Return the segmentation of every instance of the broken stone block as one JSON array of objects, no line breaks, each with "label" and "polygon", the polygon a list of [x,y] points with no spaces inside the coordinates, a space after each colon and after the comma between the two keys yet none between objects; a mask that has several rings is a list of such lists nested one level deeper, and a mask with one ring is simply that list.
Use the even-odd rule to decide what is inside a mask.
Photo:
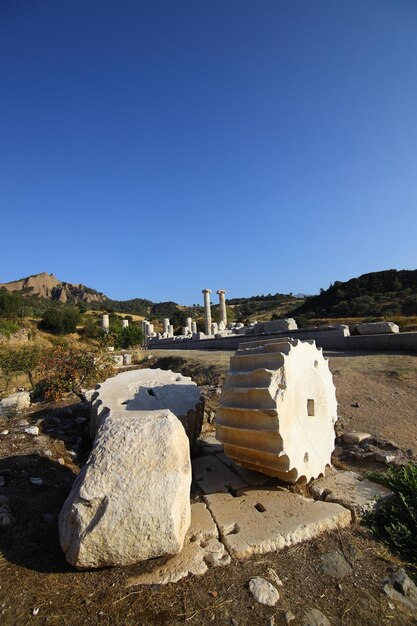
[{"label": "broken stone block", "polygon": [[191,468],[188,439],[180,422],[170,410],[162,409],[158,411],[133,411],[130,419],[125,419],[116,413],[107,417],[100,427],[89,459],[75,480],[73,487],[59,515],[59,529],[61,546],[68,562],[78,568],[87,568],[128,565],[159,556],[177,554],[182,548],[185,535],[190,523],[190,500]]},{"label": "broken stone block", "polygon": [[190,441],[190,446],[193,447],[197,438],[201,431],[204,412],[204,401],[196,384],[188,377],[183,376],[170,370],[152,369],[144,369],[121,373],[99,385],[92,399],[91,418],[91,429],[93,438],[100,424],[107,415],[117,415],[119,419],[129,419],[138,411],[156,411],[162,409],[169,409],[181,422]]},{"label": "broken stone block", "polygon": [[347,432],[349,433],[344,433],[342,436],[343,442],[349,444],[356,444],[360,443],[366,439],[371,438],[371,434],[362,432]]},{"label": "broken stone block", "polygon": [[127,586],[130,587],[143,584],[147,585],[154,584],[164,584],[175,582],[189,575],[203,575],[210,567],[228,565],[231,560],[224,545],[218,540],[218,530],[210,513],[204,503],[193,503],[191,507],[191,524],[186,536],[183,549],[179,555],[173,557],[163,565],[155,568],[148,573],[128,578]]},{"label": "broken stone block", "polygon": [[364,323],[358,324],[356,326],[357,333],[361,335],[378,334],[386,334],[399,333],[399,327],[397,324],[390,322],[372,322],[368,323]]},{"label": "broken stone block", "polygon": [[349,510],[337,504],[311,500],[281,489],[274,490],[251,490],[238,497],[223,493],[219,493],[203,496],[219,528],[222,540],[231,555],[238,559],[245,559],[252,555],[276,551],[288,546],[303,542],[319,535],[324,532],[349,525],[351,521],[351,514]]},{"label": "broken stone block", "polygon": [[235,492],[240,489],[248,487],[248,483],[244,482],[241,478],[232,471],[214,455],[209,455],[196,458],[193,462],[193,475],[194,479],[205,494],[218,493],[222,492],[226,493],[231,492]]},{"label": "broken stone block", "polygon": [[352,511],[355,517],[359,516],[372,507],[377,497],[386,497],[392,494],[385,486],[374,483],[357,473],[349,471],[341,471],[331,470],[326,477],[322,477],[312,483],[310,489],[313,496],[328,502],[338,503]]},{"label": "broken stone block", "polygon": [[30,392],[18,392],[11,395],[0,400],[0,415],[7,418],[14,417],[23,413],[30,408],[31,403],[30,396]]},{"label": "broken stone block", "polygon": [[335,438],[334,425],[337,419],[337,405],[334,385],[327,361],[323,356],[321,349],[317,349],[314,341],[302,341],[285,338],[284,339],[244,343],[230,360],[230,369],[226,377],[216,416],[216,436],[223,444],[225,454],[231,457],[239,465],[291,482],[304,483],[324,473],[326,465],[330,464]]},{"label": "broken stone block", "polygon": [[284,318],[282,319],[275,320],[264,322],[259,322],[254,325],[254,332],[259,333],[278,332],[290,330],[296,330],[298,327],[296,321],[292,318]]}]

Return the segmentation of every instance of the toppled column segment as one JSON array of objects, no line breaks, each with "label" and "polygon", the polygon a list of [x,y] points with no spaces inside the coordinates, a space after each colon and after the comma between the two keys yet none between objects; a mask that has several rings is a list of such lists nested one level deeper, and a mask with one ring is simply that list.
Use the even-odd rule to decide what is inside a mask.
[{"label": "toppled column segment", "polygon": [[91,422],[91,432],[92,438],[96,435],[99,425],[108,414],[116,412],[121,419],[129,419],[134,411],[157,411],[161,409],[169,409],[181,422],[189,439],[191,450],[201,431],[204,412],[204,401],[196,384],[189,378],[170,370],[152,369],[142,369],[122,373],[98,385],[92,399]]},{"label": "toppled column segment", "polygon": [[337,405],[334,385],[327,361],[313,341],[303,341],[286,338],[278,340],[262,341],[242,344],[231,359],[216,416],[216,438],[224,444],[224,452],[242,466],[291,482],[304,483],[323,474],[326,466],[330,464],[335,438],[334,427],[337,417]]},{"label": "toppled column segment", "polygon": [[59,516],[59,529],[61,546],[69,563],[79,569],[128,565],[159,556],[177,554],[181,551],[186,533],[190,523],[190,502],[191,468],[188,439],[177,417],[169,409],[149,412],[137,411],[128,420],[121,418],[120,414],[110,414],[100,426],[90,457],[78,476]]}]

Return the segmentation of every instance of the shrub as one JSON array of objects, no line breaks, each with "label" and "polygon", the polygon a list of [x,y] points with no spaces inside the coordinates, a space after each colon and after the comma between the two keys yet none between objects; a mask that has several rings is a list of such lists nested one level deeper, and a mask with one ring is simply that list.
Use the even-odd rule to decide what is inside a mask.
[{"label": "shrub", "polygon": [[417,464],[411,463],[405,467],[398,467],[390,466],[385,473],[372,472],[368,474],[369,478],[386,486],[393,492],[392,497],[382,498],[378,500],[373,510],[364,518],[364,522],[368,525],[373,533],[381,538],[409,560],[417,563]]},{"label": "shrub", "polygon": [[78,310],[73,308],[60,309],[56,308],[48,308],[45,312],[39,325],[40,328],[46,331],[56,334],[61,334],[72,333],[76,331],[76,327],[80,320],[80,314]]},{"label": "shrub", "polygon": [[0,335],[7,336],[5,337],[10,337],[10,335],[18,331],[20,327],[19,324],[13,321],[4,318],[0,318]]},{"label": "shrub", "polygon": [[19,374],[26,374],[33,389],[35,386],[35,378],[46,352],[46,348],[40,343],[27,344],[17,345],[7,344],[0,346],[0,366],[5,379],[9,383],[12,377]]},{"label": "shrub", "polygon": [[114,373],[113,365],[110,357],[102,352],[95,350],[87,349],[67,343],[56,347],[49,351],[43,360],[41,369],[42,379],[40,386],[40,392],[46,400],[58,400],[70,392],[76,394],[82,401],[86,401],[85,389],[92,386],[98,382],[106,379]]}]

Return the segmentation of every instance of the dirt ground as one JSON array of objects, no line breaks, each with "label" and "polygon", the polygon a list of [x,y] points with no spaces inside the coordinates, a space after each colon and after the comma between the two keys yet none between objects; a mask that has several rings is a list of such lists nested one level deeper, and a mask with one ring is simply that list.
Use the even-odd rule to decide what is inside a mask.
[{"label": "dirt ground", "polygon": [[[123,625],[172,625],[189,623],[193,626],[212,624],[239,626],[286,624],[285,612],[290,611],[294,615],[293,626],[301,626],[305,610],[317,608],[336,626],[417,624],[417,616],[404,606],[391,600],[383,593],[381,581],[400,560],[358,524],[337,532],[333,532],[303,544],[208,571],[204,576],[186,578],[172,585],[130,588],[126,586],[127,578],[148,570],[160,560],[131,567],[79,572],[67,565],[59,545],[57,516],[75,477],[87,457],[90,446],[88,435],[88,408],[70,399],[62,404],[38,408],[36,412],[0,423],[0,445],[0,476],[5,480],[0,492],[8,497],[16,523],[1,530],[0,587],[0,624],[43,624],[75,626],[84,624]],[[417,355],[387,354],[329,354],[339,405],[339,431],[360,430],[379,438],[393,440],[404,454],[417,451]],[[207,352],[158,352],[155,357],[187,359],[180,366],[188,376],[195,371],[198,382],[214,392],[210,395],[210,409],[215,408],[216,391],[226,370],[231,353]],[[274,607],[267,607],[255,602],[248,589],[248,581],[255,576],[269,577],[271,567],[283,581],[278,604]],[[350,573],[339,579],[324,573],[321,568],[323,555],[333,551],[341,552],[351,567]],[[345,455],[342,460],[348,467],[365,472],[367,463]],[[41,434],[36,437],[25,433],[25,421],[39,426]],[[407,566],[407,573],[416,580],[416,570]],[[42,484],[33,484],[29,478],[42,478]],[[335,460],[342,449],[337,446]]]}]

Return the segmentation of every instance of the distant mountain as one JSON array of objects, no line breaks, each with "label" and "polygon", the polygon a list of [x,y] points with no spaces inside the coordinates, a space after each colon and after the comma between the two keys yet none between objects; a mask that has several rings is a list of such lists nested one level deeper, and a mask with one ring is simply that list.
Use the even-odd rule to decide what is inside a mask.
[{"label": "distant mountain", "polygon": [[312,317],[374,317],[389,315],[417,315],[417,270],[390,270],[382,271],[365,274],[345,282],[337,281],[326,290],[322,289],[319,295],[308,297],[302,305],[293,311],[293,315],[308,315]]},{"label": "distant mountain", "polygon": [[70,303],[77,304],[84,303],[101,302],[108,299],[105,295],[81,284],[73,284],[61,281],[53,275],[45,272],[7,283],[0,283],[0,289],[3,288],[10,292],[15,292],[24,296],[35,296],[63,303]]}]

